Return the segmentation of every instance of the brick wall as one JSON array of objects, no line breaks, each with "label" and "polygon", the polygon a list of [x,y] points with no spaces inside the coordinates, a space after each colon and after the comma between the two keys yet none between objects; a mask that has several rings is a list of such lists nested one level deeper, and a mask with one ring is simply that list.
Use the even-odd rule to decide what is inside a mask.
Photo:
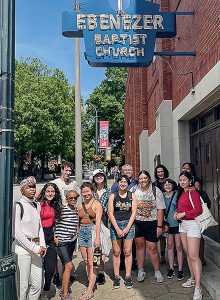
[{"label": "brick wall", "polygon": [[[165,59],[157,57],[150,67],[146,68],[130,68],[128,76],[125,109],[125,156],[126,162],[131,163],[135,168],[136,175],[139,170],[139,143],[138,139],[142,130],[147,129],[150,135],[156,130],[156,120],[155,115],[158,108],[163,100],[173,100],[173,110],[184,98],[189,93],[192,86],[198,84],[202,79],[220,59],[220,0],[190,0],[154,1],[161,4],[161,11],[194,11],[194,16],[177,16],[177,36],[172,39],[158,39],[156,45],[156,51],[196,51],[196,57],[174,57]],[[176,73],[187,73],[179,77]],[[175,72],[171,72],[168,62]]]}]

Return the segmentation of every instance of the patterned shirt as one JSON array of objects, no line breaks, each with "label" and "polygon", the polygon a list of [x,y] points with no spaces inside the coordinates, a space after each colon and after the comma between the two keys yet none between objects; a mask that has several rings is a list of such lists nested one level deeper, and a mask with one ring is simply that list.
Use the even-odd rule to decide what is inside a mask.
[{"label": "patterned shirt", "polygon": [[72,210],[67,204],[62,206],[61,217],[62,218],[58,221],[57,222],[55,226],[55,230],[54,234],[57,239],[58,237],[58,241],[63,242],[68,242],[73,241],[77,238],[78,220],[78,210],[76,209]]},{"label": "patterned shirt", "polygon": [[163,195],[159,188],[156,187],[156,199],[153,193],[152,187],[152,183],[146,192],[140,187],[140,185],[136,187],[134,187],[134,191],[133,191],[137,199],[137,209],[136,220],[143,221],[153,221],[157,220],[157,210],[160,209],[165,209],[166,207],[164,201]]},{"label": "patterned shirt", "polygon": [[105,192],[102,194],[100,198],[99,197],[97,193],[93,193],[95,194],[93,195],[95,199],[97,199],[101,204],[103,209],[103,213],[107,213],[108,211],[108,203],[109,197],[111,193],[111,189],[109,188],[107,188]]}]

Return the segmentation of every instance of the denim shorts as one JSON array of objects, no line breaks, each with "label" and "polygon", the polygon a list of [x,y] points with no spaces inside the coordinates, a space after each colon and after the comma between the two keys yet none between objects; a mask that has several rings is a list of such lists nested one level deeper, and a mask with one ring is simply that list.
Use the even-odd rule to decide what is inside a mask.
[{"label": "denim shorts", "polygon": [[75,239],[74,241],[66,242],[59,242],[57,246],[56,245],[56,250],[59,257],[63,265],[64,265],[72,261],[72,259],[73,253],[75,249],[76,243],[77,240]]},{"label": "denim shorts", "polygon": [[81,224],[79,231],[79,246],[82,247],[86,247],[86,248],[94,246],[92,244],[92,233],[94,229],[95,231],[95,227],[94,225],[82,226]]},{"label": "denim shorts", "polygon": [[[135,234],[135,228],[133,224],[130,228],[129,232],[123,237],[124,240],[132,240],[134,238]],[[114,227],[111,224],[110,230],[111,240],[118,240],[122,238],[119,237],[118,237],[117,233]],[[117,224],[121,230],[125,229],[129,221],[127,220],[123,221],[116,221]]]}]

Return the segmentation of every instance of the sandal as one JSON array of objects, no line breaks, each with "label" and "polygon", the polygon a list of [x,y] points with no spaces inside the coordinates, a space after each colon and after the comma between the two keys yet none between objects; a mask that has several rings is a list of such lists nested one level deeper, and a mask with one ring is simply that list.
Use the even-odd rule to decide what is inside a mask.
[{"label": "sandal", "polygon": [[82,296],[78,299],[81,300],[88,300],[94,297],[94,295],[92,292],[91,294],[86,291],[84,292],[83,292]]}]

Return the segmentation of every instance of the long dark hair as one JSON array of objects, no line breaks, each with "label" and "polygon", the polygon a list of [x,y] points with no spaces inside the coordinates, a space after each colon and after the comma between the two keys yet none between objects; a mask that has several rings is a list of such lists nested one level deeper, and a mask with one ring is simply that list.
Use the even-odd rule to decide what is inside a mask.
[{"label": "long dark hair", "polygon": [[143,174],[147,176],[149,179],[151,183],[151,177],[149,173],[150,172],[148,172],[145,170],[141,170],[139,174],[138,175],[138,179],[139,177],[139,176]]},{"label": "long dark hair", "polygon": [[162,168],[164,172],[164,178],[168,178],[169,176],[169,171],[168,170],[164,165],[160,164],[158,165],[157,165],[154,172],[154,176],[156,180],[159,180],[157,173],[157,170],[158,168]]},{"label": "long dark hair", "polygon": [[47,202],[46,199],[45,192],[46,194],[46,189],[50,186],[54,187],[55,193],[53,200],[52,199],[51,204],[54,210],[55,214],[55,218],[56,220],[60,220],[61,219],[61,215],[62,201],[60,192],[56,184],[51,182],[50,183],[46,183],[37,199],[38,201],[42,201],[43,202],[43,206],[45,206]]},{"label": "long dark hair", "polygon": [[[184,171],[180,173],[179,177],[180,179],[180,176],[184,176],[186,177],[190,180],[194,179],[193,178],[192,174],[188,172],[184,172]],[[180,185],[179,183],[178,186],[177,201],[178,201],[180,197],[184,190]]]}]

